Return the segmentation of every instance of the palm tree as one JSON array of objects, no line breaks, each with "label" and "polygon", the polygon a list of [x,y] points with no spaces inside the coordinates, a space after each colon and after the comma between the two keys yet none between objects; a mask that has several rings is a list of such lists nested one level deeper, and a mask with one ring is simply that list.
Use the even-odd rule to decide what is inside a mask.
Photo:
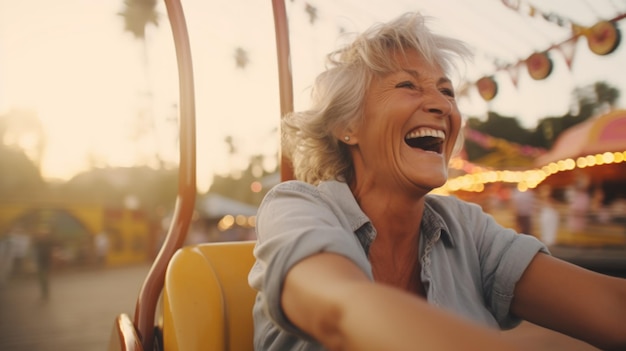
[{"label": "palm tree", "polygon": [[133,34],[136,38],[145,42],[145,29],[148,24],[152,24],[158,28],[159,22],[159,16],[156,10],[156,0],[124,0],[124,9],[118,14],[124,18],[125,26],[125,30]]},{"label": "palm tree", "polygon": [[155,154],[159,166],[163,167],[163,161],[158,150],[158,143],[154,120],[154,115],[152,111],[152,90],[149,70],[148,49],[146,34],[146,29],[148,25],[153,25],[158,28],[159,22],[159,14],[156,9],[157,4],[156,0],[124,0],[124,7],[122,11],[117,14],[124,19],[124,30],[132,34],[134,38],[142,42],[142,53],[145,81],[145,89],[143,94],[146,100],[146,105],[145,110],[139,113],[134,137],[138,140],[141,139],[147,135],[151,135],[155,141]]}]

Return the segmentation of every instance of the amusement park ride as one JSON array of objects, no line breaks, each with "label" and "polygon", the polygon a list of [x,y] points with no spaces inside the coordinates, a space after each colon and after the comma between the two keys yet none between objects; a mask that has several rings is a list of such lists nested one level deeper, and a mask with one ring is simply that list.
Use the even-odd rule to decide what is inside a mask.
[{"label": "amusement park ride", "polygon": [[[134,314],[121,313],[115,319],[108,347],[109,351],[194,350],[252,350],[253,323],[251,312],[256,293],[247,284],[247,274],[254,261],[252,250],[254,241],[236,242],[206,243],[183,247],[194,209],[196,192],[195,113],[194,81],[190,47],[185,18],[180,0],[164,0],[174,39],[178,64],[180,95],[180,149],[178,195],[172,221],[164,243],[144,281],[138,295]],[[272,0],[276,40],[281,116],[293,110],[293,95],[288,26],[284,0]],[[292,170],[287,160],[282,158],[280,170],[282,182],[292,178]],[[482,93],[493,99],[496,93],[492,84],[487,84]]]},{"label": "amusement park ride", "polygon": [[[256,293],[247,285],[247,274],[254,261],[252,254],[253,242],[208,243],[182,248],[190,224],[195,203],[196,188],[195,121],[195,105],[193,71],[189,41],[184,13],[179,0],[165,0],[168,16],[174,39],[178,64],[180,92],[180,154],[178,194],[173,219],[163,245],[144,281],[139,293],[133,317],[123,312],[115,319],[108,349],[112,351],[183,350],[252,350],[253,321],[251,311]],[[272,0],[277,47],[281,116],[293,109],[292,82],[290,66],[288,31],[285,5],[283,0]],[[291,169],[284,157],[281,161],[281,180],[291,179]]]}]

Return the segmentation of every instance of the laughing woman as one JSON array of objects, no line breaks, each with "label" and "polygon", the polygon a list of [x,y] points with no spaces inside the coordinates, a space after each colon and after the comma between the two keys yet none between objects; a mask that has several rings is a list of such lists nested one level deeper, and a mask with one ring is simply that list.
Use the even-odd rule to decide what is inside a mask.
[{"label": "laughing woman", "polygon": [[318,77],[313,88],[312,107],[306,111],[292,114],[283,118],[284,147],[293,164],[296,181],[283,182],[269,192],[258,210],[256,263],[249,275],[250,284],[259,291],[254,310],[256,350],[514,350],[499,336],[498,329],[509,329],[526,320],[583,340],[604,349],[626,348],[626,280],[596,274],[552,257],[542,243],[528,235],[521,235],[499,225],[478,207],[455,198],[428,194],[446,182],[449,162],[456,146],[462,123],[451,78],[457,59],[469,59],[469,51],[462,42],[431,33],[420,14],[406,14],[388,23],[376,25],[355,39],[350,45],[329,55],[330,67]]}]

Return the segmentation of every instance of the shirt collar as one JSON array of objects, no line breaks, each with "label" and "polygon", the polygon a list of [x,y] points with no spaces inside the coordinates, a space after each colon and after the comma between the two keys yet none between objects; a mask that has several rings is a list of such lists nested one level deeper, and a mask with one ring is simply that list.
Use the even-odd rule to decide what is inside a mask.
[{"label": "shirt collar", "polygon": [[341,209],[346,215],[350,223],[352,231],[355,231],[370,221],[366,214],[362,211],[350,189],[346,183],[337,181],[323,181],[318,186],[320,192],[331,198]]},{"label": "shirt collar", "polygon": [[[372,224],[366,214],[362,211],[350,189],[346,183],[337,181],[323,181],[318,186],[321,192],[330,197],[340,206],[350,221],[351,229],[355,232],[364,225],[368,223]],[[427,236],[435,240],[442,238],[445,244],[452,247],[455,246],[454,240],[443,218],[433,209],[429,203],[429,197],[427,196],[420,230],[422,234]]]},{"label": "shirt collar", "polygon": [[439,213],[437,213],[429,203],[431,197],[427,196],[426,198],[424,211],[422,219],[421,232],[422,233],[430,238],[437,240],[441,238],[446,246],[455,247],[454,239],[450,232],[446,223]]}]

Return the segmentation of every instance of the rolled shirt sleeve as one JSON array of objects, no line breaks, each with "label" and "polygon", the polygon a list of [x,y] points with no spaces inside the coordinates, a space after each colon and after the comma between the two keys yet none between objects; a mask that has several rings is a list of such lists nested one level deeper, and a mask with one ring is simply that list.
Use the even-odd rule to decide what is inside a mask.
[{"label": "rolled shirt sleeve", "polygon": [[491,288],[490,306],[498,323],[502,329],[510,329],[518,325],[521,320],[510,313],[510,308],[514,294],[514,290],[517,283],[528,266],[538,252],[549,253],[546,247],[534,237],[523,234],[517,234],[510,242],[503,254],[500,263],[495,271],[493,282]]},{"label": "rolled shirt sleeve", "polygon": [[368,260],[353,231],[352,225],[348,219],[337,215],[322,198],[320,193],[313,187],[302,183],[286,182],[272,189],[261,204],[258,213],[257,232],[258,242],[254,252],[257,261],[249,276],[250,285],[259,291],[263,309],[272,321],[282,329],[303,338],[309,338],[289,321],[282,311],[280,302],[283,284],[287,273],[293,266],[303,259],[321,252],[330,252],[339,254],[350,259],[371,277],[371,271]]},{"label": "rolled shirt sleeve", "polygon": [[478,205],[461,201],[452,197],[439,199],[448,204],[441,206],[440,210],[445,222],[455,234],[454,238],[459,246],[464,247],[468,250],[475,249],[482,278],[482,289],[486,306],[491,312],[501,329],[511,329],[522,321],[510,313],[510,307],[514,294],[515,286],[536,254],[541,253],[550,254],[546,246],[536,238],[530,235],[518,233],[497,223],[491,215],[484,213]]}]

